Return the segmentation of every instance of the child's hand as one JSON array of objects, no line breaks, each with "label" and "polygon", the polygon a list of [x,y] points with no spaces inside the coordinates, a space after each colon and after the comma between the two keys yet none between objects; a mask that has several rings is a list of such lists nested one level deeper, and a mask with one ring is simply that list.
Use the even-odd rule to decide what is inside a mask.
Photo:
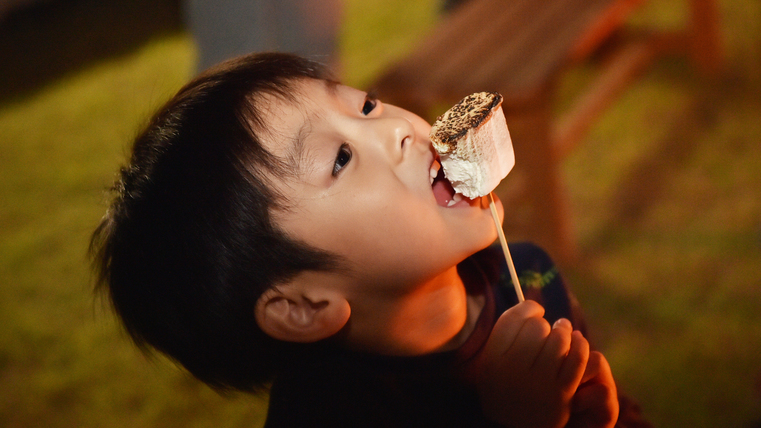
[{"label": "child's hand", "polygon": [[[574,394],[581,382],[589,356],[589,344],[579,331],[573,332],[570,321],[560,320],[552,328],[543,317],[544,310],[537,302],[525,301],[506,311],[498,320],[477,362],[476,384],[484,413],[489,418],[501,424],[517,428],[526,427],[536,428],[565,426],[571,415]],[[594,391],[590,389],[588,394],[580,394],[577,401],[580,412],[598,408],[587,404],[587,399],[594,401]],[[599,377],[602,372],[590,373],[590,383]],[[600,384],[607,385],[601,377]]]},{"label": "child's hand", "polygon": [[572,413],[568,426],[570,428],[612,428],[616,423],[619,411],[619,405],[617,397],[617,392],[610,367],[606,359],[601,353],[593,351],[590,355],[582,381],[573,398]]}]

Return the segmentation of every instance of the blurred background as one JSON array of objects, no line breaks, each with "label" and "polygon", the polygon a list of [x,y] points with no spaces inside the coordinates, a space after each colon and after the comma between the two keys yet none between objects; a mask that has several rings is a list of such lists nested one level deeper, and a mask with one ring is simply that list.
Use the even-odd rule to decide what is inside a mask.
[{"label": "blurred background", "polygon": [[[190,35],[180,0],[0,0],[0,427],[254,427],[263,424],[267,398],[236,395],[223,398],[162,359],[148,360],[133,348],[101,300],[94,297],[87,255],[88,238],[106,208],[106,191],[129,151],[130,140],[151,113],[197,71],[199,46]],[[719,0],[725,68],[713,79],[700,74],[685,58],[660,58],[602,117],[562,165],[562,183],[570,197],[572,226],[579,247],[577,260],[563,267],[590,320],[592,338],[607,355],[621,389],[639,400],[647,417],[660,427],[761,427],[761,3],[757,0]],[[408,53],[441,18],[439,0],[344,0],[337,35],[336,65],[345,83],[359,87],[367,86],[388,64]],[[634,14],[633,22],[666,28],[684,25],[685,5],[679,0],[651,0]],[[582,66],[560,81],[558,109],[588,77]]]}]

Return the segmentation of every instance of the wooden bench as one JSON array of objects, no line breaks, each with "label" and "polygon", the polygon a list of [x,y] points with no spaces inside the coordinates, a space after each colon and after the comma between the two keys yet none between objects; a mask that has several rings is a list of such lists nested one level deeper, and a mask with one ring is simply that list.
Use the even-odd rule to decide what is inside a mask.
[{"label": "wooden bench", "polygon": [[[384,101],[404,107],[430,120],[467,94],[484,90],[500,92],[504,98],[503,105],[513,141],[517,166],[496,190],[505,205],[505,231],[511,239],[529,239],[543,246],[559,261],[570,262],[576,257],[576,247],[559,168],[560,162],[584,136],[595,120],[640,73],[660,54],[677,50],[689,53],[704,70],[712,73],[720,68],[717,9],[713,0],[691,0],[690,26],[676,34],[654,33],[639,34],[635,37],[623,36],[627,19],[644,0],[469,0],[443,18],[438,26],[408,55],[390,67],[371,85]],[[557,83],[563,72],[598,53],[604,45],[608,55],[595,80],[570,109],[557,118],[554,113]]]}]

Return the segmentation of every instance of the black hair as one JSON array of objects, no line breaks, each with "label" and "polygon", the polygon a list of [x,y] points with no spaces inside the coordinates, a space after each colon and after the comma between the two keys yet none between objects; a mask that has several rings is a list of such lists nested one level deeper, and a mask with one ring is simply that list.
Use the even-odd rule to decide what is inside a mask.
[{"label": "black hair", "polygon": [[129,164],[122,168],[114,187],[112,203],[92,238],[91,249],[99,290],[106,291],[115,311],[134,342],[145,351],[155,348],[186,368],[193,375],[215,388],[255,391],[264,387],[288,359],[283,356],[292,345],[273,339],[262,332],[254,318],[255,301],[266,290],[306,270],[334,270],[341,262],[334,256],[287,237],[273,222],[271,213],[281,200],[267,178],[282,175],[289,165],[264,149],[258,136],[267,131],[262,117],[263,99],[270,95],[293,103],[295,84],[307,78],[333,82],[324,67],[293,55],[272,53],[245,56],[220,64],[191,81],[154,115],[145,129],[136,137]]}]

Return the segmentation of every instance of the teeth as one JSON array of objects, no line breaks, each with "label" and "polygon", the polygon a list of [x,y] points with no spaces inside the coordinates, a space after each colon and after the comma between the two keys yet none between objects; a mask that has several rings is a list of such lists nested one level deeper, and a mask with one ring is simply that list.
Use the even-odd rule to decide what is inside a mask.
[{"label": "teeth", "polygon": [[431,168],[429,172],[430,184],[432,185],[441,167],[441,165],[437,158],[431,166]]},{"label": "teeth", "polygon": [[459,202],[462,200],[463,200],[463,196],[461,194],[457,193],[456,193],[450,201],[448,202],[447,207],[450,207]]}]

